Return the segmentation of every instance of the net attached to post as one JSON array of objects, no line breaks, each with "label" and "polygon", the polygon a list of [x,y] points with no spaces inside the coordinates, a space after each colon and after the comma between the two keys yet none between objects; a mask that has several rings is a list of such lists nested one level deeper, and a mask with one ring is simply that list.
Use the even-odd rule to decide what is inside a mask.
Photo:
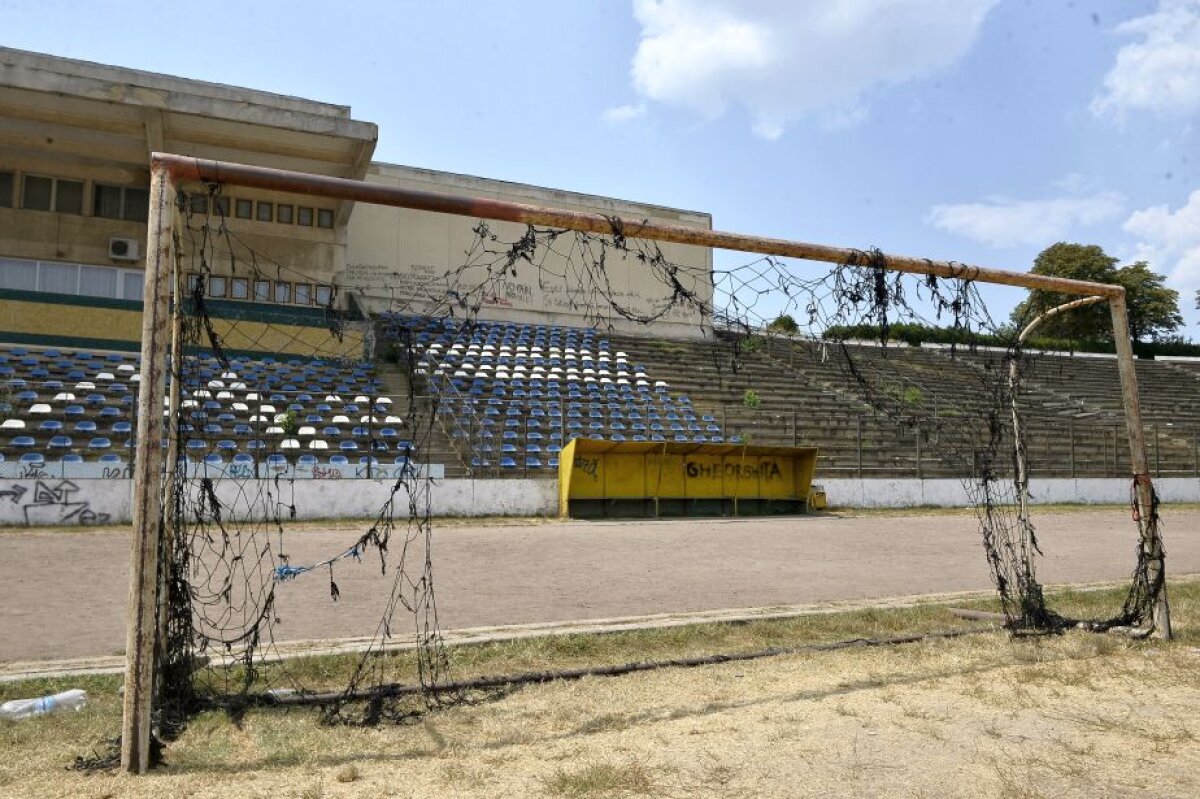
[{"label": "net attached to post", "polygon": [[[991,318],[969,270],[952,279],[890,273],[880,252],[868,249],[813,277],[813,265],[763,257],[701,273],[670,260],[657,244],[629,236],[618,219],[606,235],[530,226],[508,238],[480,221],[460,263],[402,297],[393,284],[354,289],[385,304],[383,313],[354,313],[367,303],[339,301],[346,288],[323,283],[295,266],[268,258],[226,225],[220,187],[211,185],[203,203],[187,197],[176,249],[185,274],[175,310],[181,324],[170,370],[175,406],[166,509],[169,545],[164,549],[165,639],[158,704],[162,729],[169,730],[199,709],[311,702],[322,707],[328,721],[374,722],[407,718],[462,695],[438,689],[450,680],[435,600],[430,497],[437,478],[421,458],[449,410],[483,419],[486,401],[458,387],[431,347],[467,345],[495,332],[482,317],[515,276],[554,288],[594,335],[621,326],[652,331],[660,321],[698,318],[715,366],[735,375],[750,358],[766,358],[783,376],[819,382],[828,392],[869,411],[868,434],[908,438],[959,478],[976,511],[984,551],[1011,627],[1017,632],[1055,632],[1077,622],[1049,608],[1035,570],[1041,546],[1028,506],[1029,460],[1053,456],[1040,442],[1053,422],[1025,413],[1036,390],[1024,381],[1039,359],[1018,345],[1011,329]],[[379,490],[377,509],[369,519],[312,527],[303,520],[330,514],[334,477],[364,477]],[[1146,624],[1163,586],[1150,578],[1149,561],[1140,556],[1127,602],[1110,618],[1088,622],[1096,628]],[[950,331],[944,348],[912,359],[895,337],[904,324],[932,324]],[[618,277],[630,269],[650,275],[661,290],[651,301],[633,302]],[[468,474],[491,474],[474,433],[454,443]],[[306,291],[307,307],[286,309],[282,291]],[[349,643],[316,644],[332,627]],[[1155,511],[1138,525],[1158,524]],[[777,323],[792,317],[795,331]]]},{"label": "net attached to post", "polygon": [[[446,679],[447,661],[438,624],[432,566],[430,495],[438,474],[421,458],[434,420],[405,373],[382,374],[375,363],[370,321],[343,302],[338,287],[264,256],[228,228],[218,186],[207,193],[181,197],[182,223],[175,245],[183,279],[175,309],[177,330],[169,377],[167,421],[173,436],[167,475],[164,635],[157,706],[160,729],[168,735],[197,710],[217,707],[240,713],[252,705],[314,700],[329,721],[370,723],[417,714],[440,700],[428,689],[386,701],[372,689],[398,683],[427,689]],[[373,491],[368,519],[312,525],[305,520],[336,517],[340,493]],[[320,643],[325,638],[349,639],[336,648]]]}]

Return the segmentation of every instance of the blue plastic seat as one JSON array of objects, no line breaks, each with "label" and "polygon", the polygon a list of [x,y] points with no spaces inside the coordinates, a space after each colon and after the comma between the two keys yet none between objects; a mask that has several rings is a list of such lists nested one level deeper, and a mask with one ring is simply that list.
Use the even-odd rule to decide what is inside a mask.
[{"label": "blue plastic seat", "polygon": [[111,448],[111,440],[105,437],[95,437],[90,440],[88,446],[89,449],[107,449]]},{"label": "blue plastic seat", "polygon": [[334,455],[329,458],[330,465],[339,466],[349,466],[349,460],[346,456],[338,454],[340,455]]},{"label": "blue plastic seat", "polygon": [[98,459],[100,463],[121,463],[122,459],[120,455],[113,453],[107,453],[101,455]]},{"label": "blue plastic seat", "polygon": [[28,465],[40,465],[44,463],[44,455],[41,453],[24,453],[19,458],[18,463]]},{"label": "blue plastic seat", "polygon": [[59,435],[51,438],[48,444],[49,447],[55,449],[64,449],[73,447],[73,442],[70,437],[63,435]]}]

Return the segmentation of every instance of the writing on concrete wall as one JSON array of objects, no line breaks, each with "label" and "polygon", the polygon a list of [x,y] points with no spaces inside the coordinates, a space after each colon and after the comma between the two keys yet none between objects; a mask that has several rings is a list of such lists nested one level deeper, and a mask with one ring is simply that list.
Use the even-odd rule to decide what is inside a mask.
[{"label": "writing on concrete wall", "polygon": [[47,480],[37,479],[31,489],[21,483],[12,483],[0,491],[0,504],[7,502],[20,508],[25,524],[35,526],[46,526],[72,524],[91,525],[107,523],[110,519],[109,513],[96,512],[92,509],[90,500],[80,494],[81,490],[79,485],[69,480]]}]

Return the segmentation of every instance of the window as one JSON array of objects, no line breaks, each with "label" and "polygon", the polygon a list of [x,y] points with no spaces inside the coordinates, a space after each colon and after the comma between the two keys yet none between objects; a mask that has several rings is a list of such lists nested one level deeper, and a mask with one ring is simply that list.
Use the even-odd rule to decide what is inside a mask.
[{"label": "window", "polygon": [[96,267],[84,265],[80,267],[79,294],[89,296],[112,298],[117,296],[119,272],[115,269],[103,267]]},{"label": "window", "polygon": [[63,213],[82,214],[83,198],[83,182],[46,177],[26,175],[23,182],[22,207],[31,210],[56,211]]},{"label": "window", "polygon": [[139,222],[146,222],[148,214],[149,192],[146,188],[124,187],[96,184],[93,190],[93,215],[97,217]]},{"label": "window", "polygon": [[333,228],[334,224],[334,215],[332,209],[318,209],[318,227],[325,228]]},{"label": "window", "polygon": [[298,225],[311,227],[313,225],[314,211],[312,208],[306,207],[298,207],[297,222]]},{"label": "window", "polygon": [[247,278],[233,278],[231,281],[231,287],[230,296],[232,299],[243,300],[247,299],[249,295],[249,283]]},{"label": "window", "polygon": [[328,285],[317,285],[315,294],[316,304],[323,306],[327,306],[330,304],[332,296],[332,287]]},{"label": "window", "polygon": [[52,210],[53,179],[44,177],[28,175],[24,178],[22,197],[22,207],[26,209],[47,211]]},{"label": "window", "polygon": [[295,304],[300,305],[311,305],[311,284],[299,283],[295,285]]},{"label": "window", "polygon": [[260,302],[270,302],[270,281],[264,280],[256,280],[254,284],[254,300]]},{"label": "window", "polygon": [[78,294],[79,268],[77,264],[41,263],[39,273],[39,291],[68,294]]},{"label": "window", "polygon": [[201,194],[192,194],[188,196],[187,207],[191,213],[205,215],[208,213],[208,196]]},{"label": "window", "polygon": [[229,216],[230,208],[230,201],[228,197],[219,196],[214,198],[214,213],[222,218],[226,218]]},{"label": "window", "polygon": [[0,288],[30,291],[35,291],[37,287],[37,262],[11,259],[0,258]]},{"label": "window", "polygon": [[189,296],[194,294],[199,283],[200,277],[199,273],[188,273],[186,284],[186,291]]},{"label": "window", "polygon": [[261,201],[257,203],[257,213],[256,217],[258,221],[265,222],[270,222],[273,218],[273,203]]},{"label": "window", "polygon": [[208,284],[207,288],[209,297],[224,297],[226,293],[227,278],[219,276],[210,276],[208,279]]},{"label": "window", "polygon": [[236,199],[235,212],[236,218],[243,219],[251,219],[253,214],[253,201],[246,199]]},{"label": "window", "polygon": [[275,282],[275,302],[280,303],[286,303],[290,302],[291,292],[291,284],[286,282]]},{"label": "window", "polygon": [[0,171],[0,208],[9,208],[13,207],[13,194],[15,182],[15,178],[14,173],[10,172]]},{"label": "window", "polygon": [[79,181],[73,181],[57,179],[56,185],[55,210],[61,213],[67,213],[81,215],[83,211],[83,183]]},{"label": "window", "polygon": [[122,298],[128,300],[141,300],[143,297],[144,279],[144,274],[137,272],[127,271],[123,273]]},{"label": "window", "polygon": [[149,188],[126,187],[124,191],[124,201],[122,213],[122,218],[128,221],[143,222],[148,221],[149,195]]},{"label": "window", "polygon": [[280,204],[277,209],[276,221],[282,224],[293,224],[294,206]]}]

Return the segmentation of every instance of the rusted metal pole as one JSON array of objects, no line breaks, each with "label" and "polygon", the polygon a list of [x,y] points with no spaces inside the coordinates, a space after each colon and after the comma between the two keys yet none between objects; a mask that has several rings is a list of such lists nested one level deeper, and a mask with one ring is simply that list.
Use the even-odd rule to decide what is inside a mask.
[{"label": "rusted metal pole", "polygon": [[149,767],[157,627],[156,614],[161,521],[162,433],[165,358],[172,331],[168,322],[168,288],[172,273],[172,229],[176,182],[170,171],[157,170],[152,173],[148,225],[148,242],[144,284],[141,364],[134,477],[133,518],[130,585],[127,617],[126,670],[121,747],[121,767],[128,772],[144,773]]},{"label": "rusted metal pole", "polygon": [[1154,635],[1169,639],[1172,635],[1170,613],[1165,582],[1165,557],[1161,537],[1153,511],[1153,486],[1148,470],[1148,460],[1141,414],[1134,357],[1130,337],[1124,291],[1121,287],[1120,292],[1109,300],[1115,344],[1124,402],[1139,523],[1141,552],[1148,564],[1148,579],[1151,585],[1163,584],[1153,611]]},{"label": "rusted metal pole", "polygon": [[[487,198],[427,192],[363,181],[155,152],[151,158],[153,170],[166,169],[179,181],[213,182],[463,216],[554,227],[605,234],[619,230],[628,237],[835,263],[866,262],[862,250],[734,233],[511,202]],[[883,254],[887,270],[1003,284],[1076,295],[1112,297],[1122,290],[1117,286],[1024,273],[923,258]]]}]

